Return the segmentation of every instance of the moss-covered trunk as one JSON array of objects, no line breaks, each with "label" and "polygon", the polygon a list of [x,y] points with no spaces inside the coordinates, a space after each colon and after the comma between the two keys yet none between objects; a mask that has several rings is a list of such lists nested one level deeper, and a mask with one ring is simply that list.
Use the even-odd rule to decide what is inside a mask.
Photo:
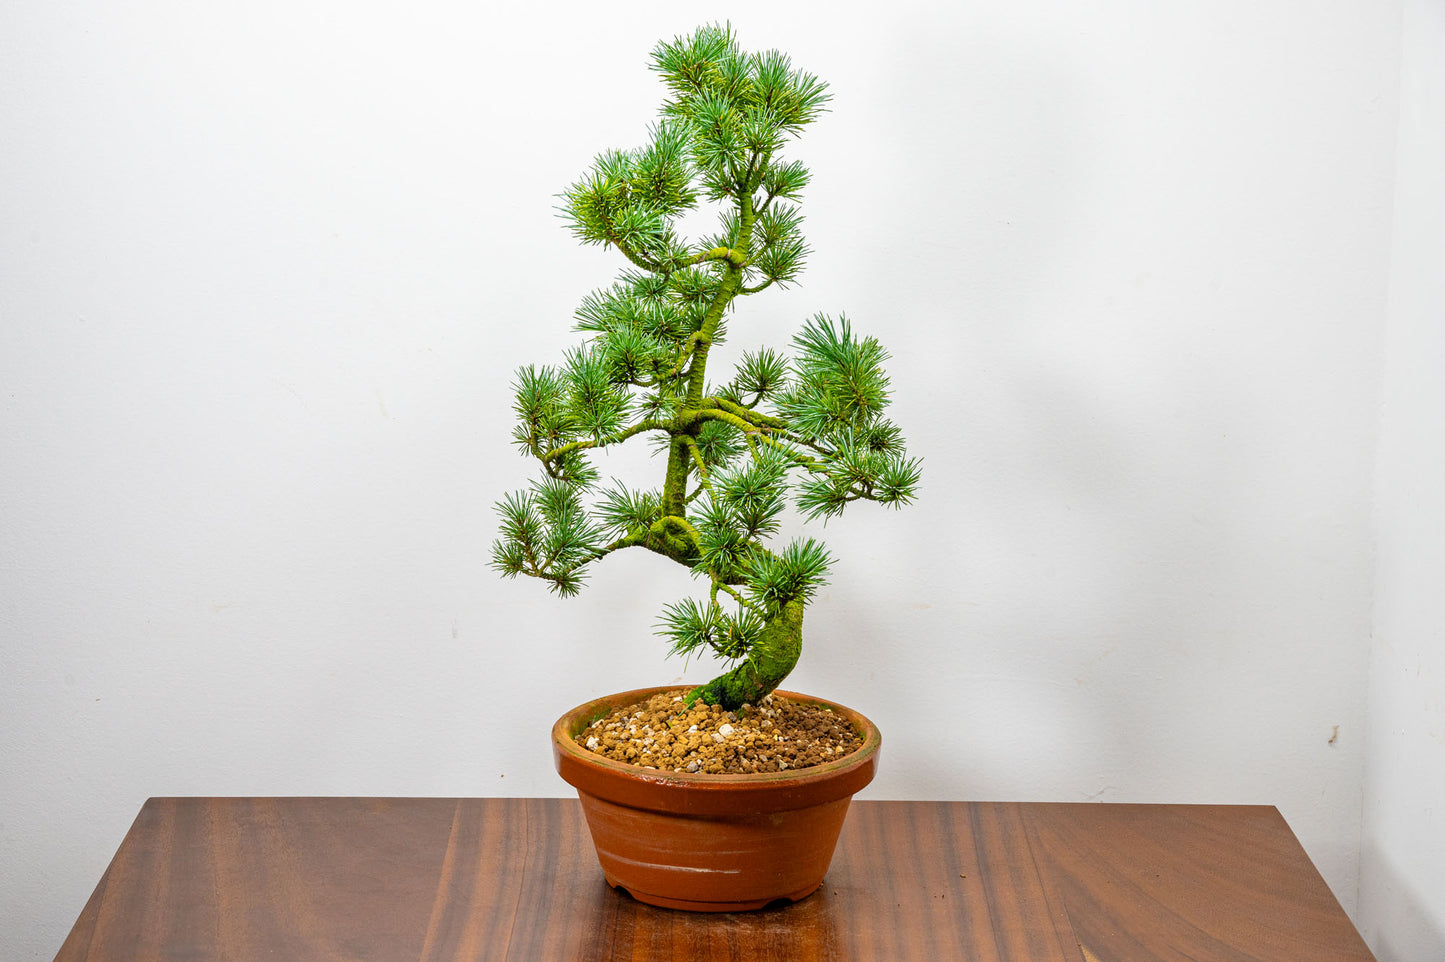
[{"label": "moss-covered trunk", "polygon": [[729,710],[736,710],[744,704],[756,704],[778,686],[796,665],[801,652],[804,599],[797,598],[784,604],[778,613],[766,623],[758,639],[745,659],[729,671],[694,689],[688,696],[689,702],[699,698],[709,704],[718,704]]}]

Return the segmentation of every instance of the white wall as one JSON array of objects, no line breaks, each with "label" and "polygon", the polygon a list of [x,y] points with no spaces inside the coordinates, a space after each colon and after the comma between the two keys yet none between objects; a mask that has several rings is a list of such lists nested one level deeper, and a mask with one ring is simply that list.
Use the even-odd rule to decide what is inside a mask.
[{"label": "white wall", "polygon": [[1359,923],[1381,962],[1409,962],[1445,959],[1445,591],[1445,379],[1445,188],[1445,5],[1435,0],[1407,0],[1404,6],[1398,161],[1381,436],[1375,488],[1378,533],[1375,616],[1370,668]]},{"label": "white wall", "polygon": [[[660,97],[646,51],[711,14],[703,8],[641,3],[523,5],[146,2],[11,3],[0,12],[0,857],[0,958],[51,957],[146,796],[165,794],[559,795],[545,732],[560,711],[595,694],[707,672],[667,661],[649,625],[687,580],[654,557],[613,557],[581,598],[564,602],[488,571],[494,499],[529,476],[507,441],[511,369],[559,357],[577,301],[618,267],[616,255],[575,246],[552,213],[553,198],[601,148],[638,143]],[[920,504],[898,515],[860,508],[825,531],[841,563],[808,620],[809,644],[791,686],[854,704],[885,728],[884,768],[868,796],[1276,803],[1347,907],[1355,903],[1371,589],[1369,494],[1388,265],[1400,33],[1396,3],[1264,1],[832,5],[812,9],[743,0],[728,10],[745,46],[779,46],[833,84],[834,109],[797,150],[817,175],[806,202],[814,256],[803,283],[734,322],[735,342],[783,344],[808,313],[842,310],[892,348],[897,414],[927,468]]]}]

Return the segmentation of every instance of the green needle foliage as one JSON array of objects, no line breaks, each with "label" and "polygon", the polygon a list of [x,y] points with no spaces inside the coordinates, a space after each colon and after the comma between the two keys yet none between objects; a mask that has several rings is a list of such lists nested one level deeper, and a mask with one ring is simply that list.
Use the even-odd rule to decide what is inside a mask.
[{"label": "green needle foliage", "polygon": [[[694,690],[692,697],[733,708],[762,698],[783,680],[799,659],[803,606],[825,582],[832,559],[821,542],[809,537],[770,549],[789,501],[809,519],[831,518],[859,499],[898,507],[913,500],[920,463],[907,455],[900,430],[883,415],[889,403],[886,352],[873,337],[856,337],[847,318],[816,315],[794,336],[792,358],[766,348],[743,353],[730,381],[716,388],[707,381],[709,355],[738,299],[796,281],[808,254],[798,202],[810,175],[803,165],[782,159],[780,151],[822,112],[829,98],[824,84],[777,51],[750,54],[739,48],[729,27],[708,26],[654,48],[651,62],[669,91],[647,145],[630,151],[607,151],[562,195],[564,216],[580,242],[616,248],[629,262],[614,284],[585,297],[576,312],[576,329],[588,337],[556,367],[523,367],[515,378],[516,443],[544,469],[529,489],[507,495],[497,506],[502,522],[492,561],[504,575],[541,577],[562,596],[577,593],[589,566],[620,548],[643,547],[685,565],[708,586],[705,603],[689,598],[663,608],[658,628],[678,655],[710,650],[730,662],[729,671]],[[659,489],[635,490],[618,481],[603,490],[588,453],[647,436],[666,463]],[[677,220],[702,200],[718,208],[718,232],[696,243],[678,235]]]}]

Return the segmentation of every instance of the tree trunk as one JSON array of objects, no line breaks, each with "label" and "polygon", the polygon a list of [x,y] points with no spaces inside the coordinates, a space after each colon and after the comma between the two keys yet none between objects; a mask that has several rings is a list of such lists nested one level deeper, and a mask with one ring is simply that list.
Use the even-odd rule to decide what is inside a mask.
[{"label": "tree trunk", "polygon": [[804,599],[797,598],[784,604],[780,611],[766,623],[758,639],[745,659],[729,671],[693,690],[686,699],[689,703],[700,698],[706,703],[720,705],[728,710],[736,710],[746,703],[756,705],[782,682],[798,662],[801,650]]}]

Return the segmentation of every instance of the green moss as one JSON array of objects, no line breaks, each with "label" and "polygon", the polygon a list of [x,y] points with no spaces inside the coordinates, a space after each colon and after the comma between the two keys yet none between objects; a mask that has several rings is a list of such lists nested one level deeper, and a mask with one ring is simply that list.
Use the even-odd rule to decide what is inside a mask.
[{"label": "green moss", "polygon": [[801,654],[804,601],[800,598],[785,603],[781,610],[765,624],[761,634],[746,658],[731,670],[694,689],[686,698],[688,705],[700,699],[709,705],[720,705],[728,710],[737,710],[744,704],[755,704],[778,687],[795,666]]}]

